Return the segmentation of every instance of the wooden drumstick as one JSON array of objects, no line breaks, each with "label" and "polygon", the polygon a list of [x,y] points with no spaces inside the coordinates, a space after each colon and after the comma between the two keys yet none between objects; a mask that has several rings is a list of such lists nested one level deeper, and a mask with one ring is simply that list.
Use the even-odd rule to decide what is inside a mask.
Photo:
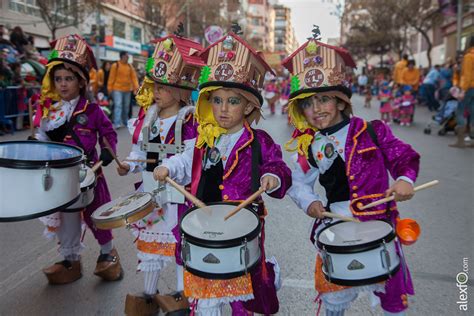
[{"label": "wooden drumstick", "polygon": [[355,222],[359,223],[361,221],[356,218],[350,217],[349,217],[334,213],[328,212],[322,212],[322,214],[326,217],[338,219],[345,221]]},{"label": "wooden drumstick", "polygon": [[129,162],[136,162],[141,163],[139,162],[150,163],[157,163],[157,159],[125,159],[122,161]]},{"label": "wooden drumstick", "polygon": [[116,155],[113,150],[112,147],[106,138],[107,137],[103,137],[103,141],[105,145],[105,146],[112,156],[118,165],[121,166],[121,162]]},{"label": "wooden drumstick", "polygon": [[[364,210],[368,208],[376,206],[390,201],[394,200],[395,196],[393,195],[390,196],[373,202],[372,202],[359,208],[360,210]],[[415,192],[425,189],[429,188],[438,184],[439,184],[439,181],[438,180],[434,180],[416,187],[414,189]]]},{"label": "wooden drumstick", "polygon": [[169,177],[166,177],[166,181],[181,193],[189,200],[194,204],[200,208],[206,208],[206,205],[200,200],[189,192],[182,186],[177,183]]},{"label": "wooden drumstick", "polygon": [[260,189],[254,193],[245,200],[242,202],[235,208],[227,214],[224,218],[224,220],[226,220],[233,216],[237,213],[242,209],[251,203],[259,196],[266,191],[265,190],[265,189],[261,187],[260,188]]},{"label": "wooden drumstick", "polygon": [[104,161],[100,160],[96,162],[91,168],[92,172],[94,172],[94,173],[102,166],[103,162]]}]

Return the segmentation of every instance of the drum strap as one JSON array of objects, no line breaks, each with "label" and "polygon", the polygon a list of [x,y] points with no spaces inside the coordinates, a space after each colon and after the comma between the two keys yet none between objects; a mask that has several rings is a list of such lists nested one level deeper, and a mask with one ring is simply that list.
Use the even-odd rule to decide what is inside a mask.
[{"label": "drum strap", "polygon": [[252,156],[252,188],[252,192],[257,192],[260,186],[260,177],[259,166],[261,165],[262,161],[261,147],[257,137],[256,136],[255,130],[252,130],[255,136],[251,144]]},{"label": "drum strap", "polygon": [[379,143],[375,131],[371,122],[367,122],[367,131],[369,134],[369,135],[376,146],[379,147]]},{"label": "drum strap", "polygon": [[90,159],[90,156],[88,152],[86,152],[86,148],[85,147],[78,136],[75,132],[73,128],[77,122],[77,118],[74,116],[72,116],[70,121],[67,123],[67,127],[68,133],[76,143],[77,145],[83,149],[88,159]]}]

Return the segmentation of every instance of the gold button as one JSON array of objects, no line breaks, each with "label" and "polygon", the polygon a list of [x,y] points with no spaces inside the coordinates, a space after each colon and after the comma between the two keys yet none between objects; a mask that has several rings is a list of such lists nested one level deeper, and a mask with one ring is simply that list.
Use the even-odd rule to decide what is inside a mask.
[{"label": "gold button", "polygon": [[228,195],[224,195],[223,198],[224,200],[228,200],[229,196],[228,198]]},{"label": "gold button", "polygon": [[226,156],[222,156],[222,160],[225,161],[227,160],[227,157]]},{"label": "gold button", "polygon": [[353,186],[352,188],[353,190],[357,190],[359,188],[357,186]]},{"label": "gold button", "polygon": [[352,174],[349,179],[352,180],[356,179],[355,178]]},{"label": "gold button", "polygon": [[165,139],[165,137],[163,136],[161,136],[161,140],[164,141]]},{"label": "gold button", "polygon": [[358,209],[359,207],[359,209],[363,207],[363,204],[360,202],[359,201],[356,205]]},{"label": "gold button", "polygon": [[161,129],[158,131],[163,132],[163,128],[159,128]]},{"label": "gold button", "polygon": [[222,190],[224,189],[224,187],[221,183],[221,185],[219,185],[219,189]]},{"label": "gold button", "polygon": [[354,193],[352,195],[353,198],[357,198],[358,196],[358,194]]}]

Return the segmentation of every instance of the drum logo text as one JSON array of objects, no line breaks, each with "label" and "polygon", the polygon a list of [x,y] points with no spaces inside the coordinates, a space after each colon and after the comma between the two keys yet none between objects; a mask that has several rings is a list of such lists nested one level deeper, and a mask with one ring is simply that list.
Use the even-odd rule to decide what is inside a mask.
[{"label": "drum logo text", "polygon": [[223,232],[215,232],[209,231],[205,231],[204,230],[203,235],[207,235],[208,238],[216,238],[218,236],[223,235]]}]

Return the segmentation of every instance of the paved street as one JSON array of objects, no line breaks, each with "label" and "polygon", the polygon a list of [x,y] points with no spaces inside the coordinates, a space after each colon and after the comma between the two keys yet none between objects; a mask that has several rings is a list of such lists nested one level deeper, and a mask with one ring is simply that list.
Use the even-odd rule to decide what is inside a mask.
[{"label": "paved street", "polygon": [[[421,154],[421,171],[417,184],[439,179],[441,184],[429,190],[418,192],[414,199],[399,205],[402,216],[416,219],[421,225],[422,231],[419,241],[413,245],[405,248],[405,254],[414,280],[416,295],[409,300],[411,307],[407,315],[461,315],[457,305],[460,292],[456,286],[455,275],[463,270],[463,258],[467,258],[468,272],[474,271],[473,242],[473,188],[474,170],[473,165],[474,149],[452,149],[447,145],[455,140],[452,134],[440,138],[435,127],[432,135],[423,135],[423,129],[428,121],[429,115],[425,108],[418,108],[414,126],[407,127],[392,126],[396,135],[416,148]],[[124,298],[128,292],[142,291],[142,275],[135,272],[137,260],[131,234],[125,229],[114,230],[115,240],[126,273],[122,281],[114,283],[104,283],[92,274],[99,250],[89,231],[83,240],[87,246],[83,254],[83,278],[73,284],[62,286],[49,286],[40,269],[61,259],[57,252],[56,242],[42,238],[43,226],[37,219],[23,222],[0,224],[0,315],[123,315]],[[279,291],[280,315],[314,315],[318,307],[313,301],[316,296],[313,275],[315,251],[308,239],[311,219],[295,207],[294,203],[287,197],[282,201],[267,198],[269,211],[266,241],[267,257],[276,256],[280,265],[283,278],[283,288]],[[265,108],[266,118],[259,127],[268,131],[279,144],[286,142],[293,131],[286,125],[286,117],[279,114],[271,117]],[[118,177],[114,165],[106,167],[106,177],[114,199],[133,190],[133,184],[139,177]],[[365,294],[356,301],[346,315],[383,315],[379,306],[368,312],[369,297]],[[356,114],[369,119],[379,118],[378,105],[374,102],[371,110],[362,107],[362,99],[356,95],[353,99]],[[167,292],[175,287],[174,267],[170,266],[163,271],[159,287],[161,292]],[[119,133],[119,157],[125,157],[131,146],[131,137],[124,128]],[[28,132],[24,131],[10,136],[1,136],[0,141],[26,139]],[[474,295],[471,279],[468,291],[470,304],[469,309],[472,316]]]}]

